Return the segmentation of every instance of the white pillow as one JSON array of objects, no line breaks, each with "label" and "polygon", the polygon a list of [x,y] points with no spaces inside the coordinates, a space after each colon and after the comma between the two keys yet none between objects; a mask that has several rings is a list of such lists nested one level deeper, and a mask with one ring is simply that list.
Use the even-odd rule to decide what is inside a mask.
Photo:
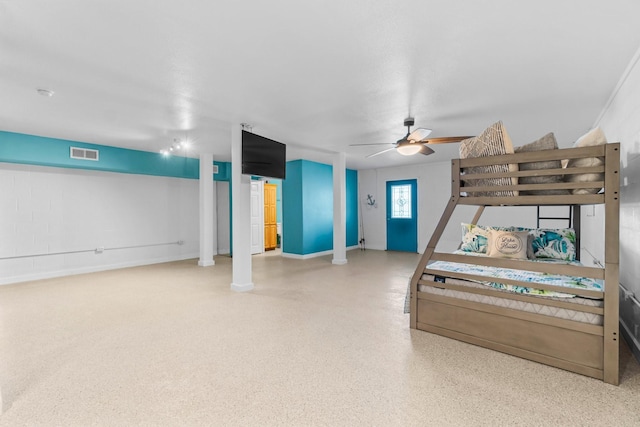
[{"label": "white pillow", "polygon": [[[582,136],[573,144],[573,148],[603,145],[608,142],[602,130],[598,126]],[[569,159],[566,168],[577,167],[587,167],[600,166],[604,164],[604,158],[600,157],[590,157],[592,158]],[[604,173],[586,173],[580,174],[564,175],[567,182],[592,182],[604,180]],[[601,190],[597,188],[587,188],[585,189],[575,189],[571,190],[573,194],[596,194]]]},{"label": "white pillow", "polygon": [[520,259],[527,259],[527,251],[529,239],[527,231],[505,231],[489,230],[489,235],[487,247],[487,256],[494,257]]}]

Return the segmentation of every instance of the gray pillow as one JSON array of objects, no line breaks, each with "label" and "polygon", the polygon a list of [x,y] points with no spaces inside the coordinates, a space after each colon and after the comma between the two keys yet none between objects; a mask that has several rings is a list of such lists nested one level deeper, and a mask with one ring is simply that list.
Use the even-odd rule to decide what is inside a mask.
[{"label": "gray pillow", "polygon": [[[514,154],[513,146],[510,138],[502,122],[500,121],[495,123],[486,129],[478,136],[461,141],[460,146],[460,159],[483,157],[505,154]],[[517,164],[511,164],[507,165],[494,165],[465,168],[464,173],[485,173],[517,171]],[[515,177],[511,178],[492,178],[467,182],[465,186],[516,185],[519,180]],[[508,191],[501,191],[474,193],[469,194],[473,196],[517,196],[519,192],[510,190]]]},{"label": "gray pillow", "polygon": [[[523,146],[515,148],[515,153],[540,151],[558,149],[557,142],[553,133],[548,133],[539,139]],[[519,168],[520,171],[535,170],[554,169],[562,167],[560,160],[520,163]],[[519,184],[546,184],[563,182],[563,175],[549,175],[551,176],[527,177],[519,177]],[[569,191],[564,189],[552,189],[548,190],[537,190],[521,191],[521,195],[564,195],[569,194]]]}]

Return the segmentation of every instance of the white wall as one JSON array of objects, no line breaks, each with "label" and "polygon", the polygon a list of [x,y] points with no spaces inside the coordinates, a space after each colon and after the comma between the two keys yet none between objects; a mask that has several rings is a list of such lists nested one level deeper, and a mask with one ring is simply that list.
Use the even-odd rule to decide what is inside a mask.
[{"label": "white wall", "polygon": [[[636,299],[640,299],[640,264],[638,260],[640,256],[640,49],[634,57],[615,89],[610,100],[595,124],[603,129],[609,142],[621,142],[621,195],[620,228],[620,283],[627,289],[635,294]],[[640,306],[631,299],[621,296],[621,322],[636,353],[640,358]],[[604,262],[604,252],[599,240],[603,234],[603,206],[597,206],[593,217],[583,217],[583,222],[595,237],[590,240],[583,240],[584,246],[600,260]]]},{"label": "white wall", "polygon": [[[451,195],[451,162],[441,162],[420,165],[364,170],[358,171],[360,209],[362,213],[360,236],[364,236],[367,249],[386,250],[386,181],[409,179],[416,179],[418,188],[418,252],[423,253]],[[478,223],[488,225],[518,225],[528,227],[536,227],[536,209],[529,207],[500,207],[486,209]],[[459,206],[455,211],[437,247],[439,251],[450,252],[457,248],[461,240],[460,222],[470,222],[476,211],[477,207]],[[367,194],[372,194],[377,203],[377,207],[367,206]]]},{"label": "white wall", "polygon": [[[0,258],[47,253],[89,250],[101,247],[108,249],[101,253],[90,252],[9,259],[0,259],[0,284],[181,259],[197,258],[199,253],[198,180],[183,179],[0,163]],[[130,249],[108,250],[112,248],[165,243],[183,241],[183,245],[173,244]]]}]

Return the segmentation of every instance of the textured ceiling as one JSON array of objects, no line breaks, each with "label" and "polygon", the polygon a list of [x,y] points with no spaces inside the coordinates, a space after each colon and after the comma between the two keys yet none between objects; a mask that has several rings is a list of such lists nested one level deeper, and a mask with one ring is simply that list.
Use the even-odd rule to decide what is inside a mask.
[{"label": "textured ceiling", "polygon": [[[328,0],[214,1],[129,0],[91,1],[18,1],[0,0],[0,130],[12,131],[152,151],[168,147],[175,137],[191,139],[190,157],[206,151],[223,160],[230,160],[230,127],[250,122],[254,132],[288,144],[288,157],[330,162],[332,152],[347,152],[347,166],[360,169],[449,159],[457,154],[457,144],[434,146],[436,155],[404,157],[393,151],[365,160],[379,147],[348,147],[354,143],[391,143],[404,135],[403,118],[415,115],[416,126],[433,128],[432,136],[476,134],[496,120],[503,120],[516,146],[553,131],[562,146],[567,146],[593,124],[640,44],[637,20],[640,15],[640,2],[633,0],[554,1],[516,2],[511,0],[421,1]],[[36,87],[56,91],[51,99],[37,95]]]}]

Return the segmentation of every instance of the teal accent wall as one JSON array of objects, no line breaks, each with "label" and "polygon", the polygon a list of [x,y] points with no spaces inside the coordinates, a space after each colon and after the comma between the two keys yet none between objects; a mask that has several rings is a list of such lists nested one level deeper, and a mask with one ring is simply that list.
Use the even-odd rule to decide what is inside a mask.
[{"label": "teal accent wall", "polygon": [[[305,160],[287,162],[287,178],[282,182],[283,242],[283,252],[302,255],[325,251],[333,249],[333,166]],[[354,246],[358,244],[358,216],[357,171],[346,169],[346,210],[347,246]]]},{"label": "teal accent wall", "polygon": [[[199,179],[199,159],[176,156],[164,156],[159,153],[148,152],[52,138],[0,131],[0,162],[27,164],[67,168],[83,169],[125,173],[173,177],[195,179]],[[99,160],[95,161],[70,158],[70,150],[71,146],[99,150]]]},{"label": "teal accent wall", "polygon": [[326,251],[333,249],[333,187],[332,166],[309,161],[303,161],[303,195],[302,193],[304,219],[303,224],[303,254]]},{"label": "teal accent wall", "polygon": [[347,247],[358,245],[359,230],[358,229],[358,220],[359,214],[358,210],[359,206],[358,199],[358,175],[356,170],[346,169],[346,176],[346,244]]},{"label": "teal accent wall", "polygon": [[303,186],[303,160],[291,161],[286,163],[286,178],[283,182],[282,188],[283,210],[283,218],[282,227],[283,237],[282,246],[283,252],[303,255],[303,202],[302,198]]}]

